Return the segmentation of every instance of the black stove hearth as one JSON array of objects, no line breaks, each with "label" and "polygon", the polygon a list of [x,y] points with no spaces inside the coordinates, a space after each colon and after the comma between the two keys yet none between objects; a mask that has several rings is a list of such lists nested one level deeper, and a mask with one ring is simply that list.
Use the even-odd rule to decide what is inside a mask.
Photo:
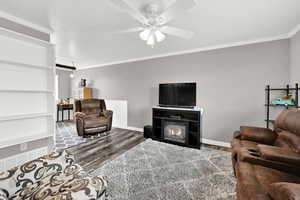
[{"label": "black stove hearth", "polygon": [[201,130],[200,132],[201,120],[201,111],[199,110],[188,109],[164,108],[153,108],[153,130],[152,139],[179,145],[184,146],[196,148],[200,149]]}]

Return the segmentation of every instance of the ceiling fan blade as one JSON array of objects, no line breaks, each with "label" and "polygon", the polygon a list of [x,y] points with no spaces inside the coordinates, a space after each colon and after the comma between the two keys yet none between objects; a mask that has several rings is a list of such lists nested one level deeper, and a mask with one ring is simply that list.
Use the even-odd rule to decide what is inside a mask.
[{"label": "ceiling fan blade", "polygon": [[166,10],[166,11],[162,13],[159,17],[162,18],[163,24],[165,24],[171,20],[177,15],[180,13],[184,13],[182,12],[190,9],[197,5],[196,4],[195,0],[174,0],[171,4]]},{"label": "ceiling fan blade", "polygon": [[134,27],[136,28],[132,28],[124,30],[116,31],[112,33],[117,34],[130,33],[143,31],[145,29],[142,27]]},{"label": "ceiling fan blade", "polygon": [[166,34],[167,34],[179,37],[186,39],[191,39],[194,35],[195,34],[191,31],[181,29],[173,27],[168,26],[164,26],[160,28],[160,31]]},{"label": "ceiling fan blade", "polygon": [[148,20],[147,19],[138,9],[133,6],[126,0],[108,0],[111,4],[119,9],[124,12],[125,12],[143,24],[146,24]]}]

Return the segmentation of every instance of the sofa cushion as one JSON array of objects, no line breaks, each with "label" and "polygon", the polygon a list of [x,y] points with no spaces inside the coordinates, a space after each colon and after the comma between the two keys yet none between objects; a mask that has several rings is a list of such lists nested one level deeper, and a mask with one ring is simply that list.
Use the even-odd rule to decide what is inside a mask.
[{"label": "sofa cushion", "polygon": [[300,154],[288,149],[284,148],[277,147],[273,146],[265,145],[258,145],[258,148],[262,158],[268,160],[280,162],[293,165],[296,165],[300,167]]},{"label": "sofa cushion", "polygon": [[0,200],[8,200],[9,196],[8,192],[5,190],[0,188]]},{"label": "sofa cushion", "polygon": [[106,189],[107,185],[105,180],[101,177],[95,177],[91,178],[91,177],[80,178],[65,176],[61,173],[54,174],[50,178],[48,177],[37,182],[32,185],[21,190],[16,193],[14,199],[24,199],[22,200],[30,199],[41,200],[48,199],[55,199],[59,200],[68,199],[96,199],[104,197],[106,194]]},{"label": "sofa cushion", "polygon": [[247,140],[256,142],[264,144],[273,144],[277,137],[277,134],[273,131],[271,129],[255,127],[243,126],[241,126],[240,129],[241,135],[241,139],[243,140]]},{"label": "sofa cushion", "polygon": [[254,165],[244,162],[238,162],[235,169],[237,178],[238,178],[238,184],[237,191],[239,199],[248,200],[270,200],[267,194],[260,185],[255,175]]},{"label": "sofa cushion", "polygon": [[269,186],[269,190],[268,190],[271,197],[275,200],[300,200],[300,184],[290,183],[284,182],[280,182],[278,183],[274,183]]},{"label": "sofa cushion", "polygon": [[251,149],[257,149],[257,147],[258,143],[256,142],[244,140],[237,139],[233,139],[231,143],[231,144],[233,151],[237,150],[243,147]]},{"label": "sofa cushion", "polygon": [[279,132],[282,130],[288,130],[288,128],[285,119],[286,121],[286,117],[290,114],[289,113],[293,112],[297,112],[297,109],[286,109],[282,111],[276,119],[275,122],[275,129],[278,133]]},{"label": "sofa cushion", "polygon": [[300,112],[289,112],[286,117],[284,121],[285,123],[285,125],[288,131],[292,132],[297,135],[300,136],[300,124],[298,123],[300,120]]},{"label": "sofa cushion", "polygon": [[[268,195],[269,185],[273,183],[280,182],[300,183],[300,177],[293,175],[277,170],[265,167],[259,165],[255,165],[245,162],[238,162],[235,169],[238,180],[241,196],[246,197],[243,199],[264,199],[269,200]],[[257,195],[260,198],[256,198]]]},{"label": "sofa cushion", "polygon": [[278,135],[278,137],[274,145],[279,147],[286,148],[299,153],[300,151],[300,136],[297,135],[288,131],[281,131]]},{"label": "sofa cushion", "polygon": [[10,195],[23,188],[27,187],[40,180],[44,178],[52,175],[58,172],[62,172],[64,169],[73,164],[74,160],[73,156],[69,154],[65,151],[61,152],[53,152],[49,154],[28,162],[18,167],[16,167],[5,172],[0,173],[0,187],[6,189]]},{"label": "sofa cushion", "polygon": [[265,192],[267,192],[268,188],[269,185],[273,183],[279,182],[283,182],[300,183],[300,177],[289,173],[283,172],[278,170],[265,167],[258,165],[253,165],[254,167],[254,174],[258,181],[260,186],[262,187]]},{"label": "sofa cushion", "polygon": [[108,122],[108,120],[104,117],[97,117],[99,118],[94,118],[86,119],[84,122],[84,124],[85,128],[89,129],[90,128],[97,128],[103,126],[107,126]]},{"label": "sofa cushion", "polygon": [[95,114],[101,112],[99,111],[103,111],[103,109],[101,105],[101,101],[97,99],[86,99],[81,101],[81,112],[82,112],[86,114]]},{"label": "sofa cushion", "polygon": [[16,171],[18,171],[18,167],[15,167],[15,168],[8,170],[4,172],[0,172],[0,187],[4,192],[8,194],[8,196],[9,196],[15,192],[16,188],[16,180],[14,175],[16,174]]},{"label": "sofa cushion", "polygon": [[300,124],[298,123],[300,120],[300,113],[298,109],[286,109],[278,116],[275,122],[275,127],[276,131],[279,131],[284,130],[289,131],[299,136],[300,136]]}]

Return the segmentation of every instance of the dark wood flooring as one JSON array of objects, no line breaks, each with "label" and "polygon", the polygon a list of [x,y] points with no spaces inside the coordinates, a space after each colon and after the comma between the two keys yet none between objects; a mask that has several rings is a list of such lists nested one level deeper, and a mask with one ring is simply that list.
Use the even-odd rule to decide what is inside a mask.
[{"label": "dark wood flooring", "polygon": [[143,133],[124,129],[114,128],[109,135],[87,142],[68,148],[67,151],[75,156],[75,159],[78,164],[81,165],[86,172],[90,172],[100,167],[107,162],[113,159],[137,145],[144,141]]},{"label": "dark wood flooring", "polygon": [[205,144],[201,144],[204,146],[212,149],[224,151],[228,152],[232,152],[232,149],[229,147],[224,147],[213,145]]}]

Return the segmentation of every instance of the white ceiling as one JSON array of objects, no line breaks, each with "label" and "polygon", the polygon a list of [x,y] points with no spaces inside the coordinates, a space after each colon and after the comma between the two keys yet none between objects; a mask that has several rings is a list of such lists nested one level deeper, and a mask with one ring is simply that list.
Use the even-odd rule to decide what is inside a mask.
[{"label": "white ceiling", "polygon": [[[223,45],[240,42],[277,38],[288,33],[300,23],[300,0],[197,0],[197,6],[190,11],[177,16],[178,17],[169,23],[174,26],[195,31],[195,36],[190,40],[186,40],[170,36],[168,36],[166,40],[152,48],[146,45],[144,41],[140,40],[137,34],[133,33],[123,34],[113,34],[113,32],[138,26],[140,24],[127,14],[122,12],[111,5],[108,0],[13,0],[0,0],[0,10],[7,13],[31,22],[54,31],[57,48],[56,50],[58,62],[65,64],[70,64],[72,60],[80,67],[94,66],[131,60],[147,57],[151,57],[163,54],[170,54],[178,52]],[[136,4],[139,4],[150,1],[163,1],[161,0],[129,0]]]}]

